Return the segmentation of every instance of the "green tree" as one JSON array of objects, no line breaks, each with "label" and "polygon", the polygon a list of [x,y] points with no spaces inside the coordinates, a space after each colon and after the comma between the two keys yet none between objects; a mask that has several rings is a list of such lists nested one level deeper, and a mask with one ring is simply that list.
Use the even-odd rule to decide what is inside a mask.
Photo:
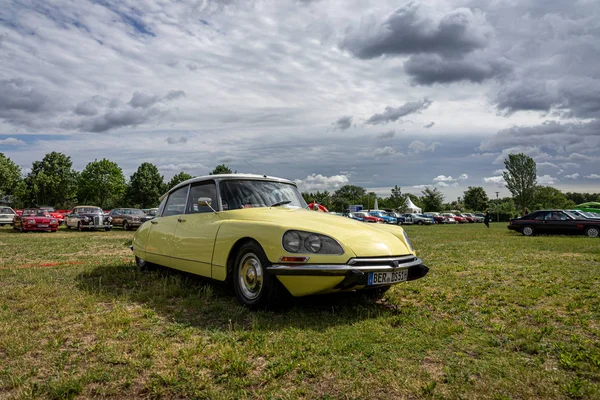
[{"label": "green tree", "polygon": [[193,178],[193,176],[189,174],[184,172],[179,172],[181,173],[177,174],[171,178],[167,185],[167,190],[171,189],[172,188],[178,184],[187,180]]},{"label": "green tree", "polygon": [[575,202],[567,198],[566,195],[559,190],[555,188],[547,186],[536,186],[534,196],[534,209],[551,209],[549,208],[564,209],[572,208],[575,206]]},{"label": "green tree", "polygon": [[233,173],[231,169],[224,164],[219,164],[211,173],[210,171],[209,175],[226,174],[230,174]]},{"label": "green tree", "polygon": [[70,208],[76,203],[77,197],[77,190],[78,172],[72,169],[72,162],[70,157],[58,152],[53,152],[46,155],[42,161],[35,161],[32,166],[32,170],[25,179],[27,187],[27,198],[25,202],[28,205],[50,205],[56,208]]},{"label": "green tree", "polygon": [[481,211],[486,209],[489,199],[485,191],[482,187],[468,187],[468,190],[464,192],[463,202],[466,209],[474,211]]},{"label": "green tree", "polygon": [[391,190],[391,195],[385,199],[384,204],[385,202],[385,208],[388,208],[396,210],[404,210],[406,207],[406,199],[404,195],[403,195],[399,186],[395,185]]},{"label": "green tree", "polygon": [[79,176],[78,195],[79,200],[84,203],[97,205],[102,208],[111,208],[115,207],[124,194],[126,188],[126,184],[122,169],[116,163],[106,159],[89,162]]},{"label": "green tree", "polygon": [[522,153],[517,154],[509,154],[508,158],[503,161],[507,171],[503,173],[503,177],[506,182],[506,186],[512,194],[516,204],[522,213],[527,208],[531,207],[534,199],[535,188],[537,184],[537,170],[535,161],[530,157]]},{"label": "green tree", "polygon": [[159,172],[157,167],[151,163],[145,162],[140,165],[135,173],[131,176],[129,184],[126,191],[126,197],[130,205],[142,208],[150,208],[158,206],[160,196],[165,192],[163,177]]},{"label": "green tree", "polygon": [[4,155],[4,153],[0,153],[0,198],[7,196],[11,196],[15,195],[15,189],[22,180],[21,175],[21,168],[17,165],[9,158]]},{"label": "green tree", "polygon": [[360,204],[363,197],[366,193],[365,189],[361,187],[353,185],[345,185],[340,188],[333,193],[331,201],[334,210],[342,212],[347,211],[350,205],[355,204]]},{"label": "green tree", "polygon": [[429,211],[427,212],[436,211],[441,211],[443,208],[443,203],[444,197],[442,193],[436,188],[430,189],[432,188],[427,188],[422,191],[421,201],[423,205],[423,211]]}]

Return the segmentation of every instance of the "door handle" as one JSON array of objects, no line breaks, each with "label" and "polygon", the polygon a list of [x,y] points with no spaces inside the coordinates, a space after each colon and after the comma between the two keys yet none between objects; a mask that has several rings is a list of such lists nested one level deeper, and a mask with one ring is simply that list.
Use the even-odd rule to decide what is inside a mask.
[{"label": "door handle", "polygon": [[151,222],[150,220],[151,224],[158,224],[158,221],[151,220]]},{"label": "door handle", "polygon": [[176,221],[181,222],[185,222],[186,220],[187,219],[178,218],[178,220]]}]

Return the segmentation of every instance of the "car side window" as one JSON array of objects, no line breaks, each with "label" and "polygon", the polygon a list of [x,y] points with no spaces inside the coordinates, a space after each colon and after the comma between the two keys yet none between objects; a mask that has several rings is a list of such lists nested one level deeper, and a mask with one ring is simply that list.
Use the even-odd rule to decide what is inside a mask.
[{"label": "car side window", "polygon": [[199,198],[206,197],[211,199],[211,205],[213,208],[217,207],[216,190],[216,186],[215,182],[211,181],[209,182],[205,182],[191,186],[190,193],[186,209],[186,214],[199,213],[213,212],[212,207],[204,206],[199,206],[198,203]]},{"label": "car side window", "polygon": [[180,188],[173,192],[169,195],[162,214],[162,217],[165,217],[175,215],[179,215],[184,213],[188,190],[189,186],[185,186]]}]

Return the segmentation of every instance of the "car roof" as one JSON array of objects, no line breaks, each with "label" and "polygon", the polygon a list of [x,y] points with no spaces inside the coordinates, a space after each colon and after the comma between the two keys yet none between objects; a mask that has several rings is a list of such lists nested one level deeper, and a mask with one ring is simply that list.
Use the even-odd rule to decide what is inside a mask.
[{"label": "car roof", "polygon": [[189,179],[178,184],[169,190],[164,194],[160,198],[161,201],[170,193],[179,188],[190,184],[212,180],[216,180],[218,182],[226,180],[249,180],[272,181],[280,182],[290,184],[297,186],[295,182],[286,179],[264,175],[250,174],[239,174],[223,174],[209,175],[201,176]]}]

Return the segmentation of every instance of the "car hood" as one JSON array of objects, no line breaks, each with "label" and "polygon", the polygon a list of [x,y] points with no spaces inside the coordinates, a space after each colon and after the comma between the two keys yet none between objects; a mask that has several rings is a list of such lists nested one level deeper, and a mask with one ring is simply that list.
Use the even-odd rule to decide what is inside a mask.
[{"label": "car hood", "polygon": [[276,207],[270,208],[261,208],[238,210],[232,210],[220,213],[223,218],[237,220],[248,220],[274,224],[289,229],[294,229],[324,234],[336,239],[359,257],[392,256],[414,254],[404,240],[404,232],[402,228],[396,225],[370,224],[335,215],[298,208]]}]

